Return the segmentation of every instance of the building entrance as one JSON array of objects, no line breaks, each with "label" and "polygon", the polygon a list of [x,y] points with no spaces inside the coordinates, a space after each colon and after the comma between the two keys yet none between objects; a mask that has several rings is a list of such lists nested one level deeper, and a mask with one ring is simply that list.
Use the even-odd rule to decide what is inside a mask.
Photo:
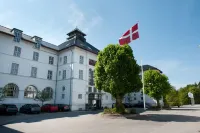
[{"label": "building entrance", "polygon": [[90,109],[101,109],[102,107],[102,103],[101,98],[102,100],[102,94],[96,93],[92,93],[88,94],[88,104],[86,105],[87,107],[85,108]]}]

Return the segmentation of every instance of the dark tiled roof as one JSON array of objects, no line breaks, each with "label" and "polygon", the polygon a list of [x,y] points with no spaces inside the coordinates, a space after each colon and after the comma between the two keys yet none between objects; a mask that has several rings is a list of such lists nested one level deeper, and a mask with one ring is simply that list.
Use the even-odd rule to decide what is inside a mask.
[{"label": "dark tiled roof", "polygon": [[70,35],[71,33],[78,32],[82,34],[84,36],[85,36],[87,35],[80,30],[81,29],[76,28],[75,29],[68,33],[67,35],[71,36]]},{"label": "dark tiled roof", "polygon": [[[98,54],[99,50],[87,42],[86,41],[82,41],[79,39],[75,37],[71,39],[66,41],[58,46],[55,45],[45,41],[42,41],[42,46],[58,51],[68,48],[72,46],[76,46],[80,48],[96,54]],[[13,36],[15,35],[11,32],[12,29],[7,28],[0,25],[0,32]],[[37,43],[32,39],[33,37],[22,33],[22,39],[26,40],[33,43]],[[83,36],[87,35],[85,34],[80,30],[77,28],[74,29],[74,30],[67,34],[69,34],[75,32],[80,32]]]},{"label": "dark tiled roof", "polygon": [[[14,36],[14,33],[11,31],[13,30],[0,25],[0,32],[13,36]],[[58,48],[58,46],[52,44],[44,41],[42,41],[42,45],[49,48],[56,50],[60,50]],[[33,43],[37,43],[32,39],[33,37],[22,33],[22,39],[26,40]],[[14,29],[16,29],[15,27]]]},{"label": "dark tiled roof", "polygon": [[60,51],[61,50],[68,48],[72,46],[76,46],[82,49],[86,50],[95,54],[98,54],[99,50],[87,42],[86,41],[82,41],[76,38],[73,38],[65,42],[58,46]]},{"label": "dark tiled roof", "polygon": [[162,71],[155,67],[148,65],[143,65],[143,71],[150,70],[158,70],[161,74],[162,72]]}]

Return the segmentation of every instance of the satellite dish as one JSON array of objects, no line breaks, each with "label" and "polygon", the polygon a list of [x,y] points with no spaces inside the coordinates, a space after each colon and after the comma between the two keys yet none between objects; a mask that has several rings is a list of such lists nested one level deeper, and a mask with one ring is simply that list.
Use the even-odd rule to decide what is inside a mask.
[{"label": "satellite dish", "polygon": [[188,92],[188,97],[190,98],[194,98],[193,94],[190,92]]}]

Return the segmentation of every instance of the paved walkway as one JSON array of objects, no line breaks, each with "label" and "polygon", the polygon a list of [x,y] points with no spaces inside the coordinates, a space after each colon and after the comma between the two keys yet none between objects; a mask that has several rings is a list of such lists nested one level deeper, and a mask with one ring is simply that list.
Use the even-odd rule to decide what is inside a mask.
[{"label": "paved walkway", "polygon": [[21,132],[28,133],[65,133],[63,132],[71,133],[126,133],[130,133],[134,132],[139,133],[200,133],[200,106],[191,107],[189,106],[185,106],[181,108],[173,108],[173,110],[151,111],[147,111],[131,118],[116,118],[112,119],[103,117],[96,112],[91,112],[87,113],[83,112],[59,113],[40,114],[39,116],[35,115],[35,117],[19,120],[14,121],[9,124],[0,127],[0,131],[3,133],[11,132],[12,133],[23,133]]}]

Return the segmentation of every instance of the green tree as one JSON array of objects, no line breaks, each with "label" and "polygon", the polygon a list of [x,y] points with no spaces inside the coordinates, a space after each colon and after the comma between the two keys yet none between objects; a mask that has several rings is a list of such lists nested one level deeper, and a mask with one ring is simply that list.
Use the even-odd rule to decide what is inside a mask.
[{"label": "green tree", "polygon": [[181,100],[180,96],[179,91],[172,87],[172,88],[168,94],[166,96],[166,100],[168,105],[171,106],[176,106],[180,107],[182,104],[181,105]]},{"label": "green tree", "polygon": [[42,103],[42,106],[45,101],[48,101],[52,99],[52,94],[47,91],[45,91],[45,89],[41,91],[37,91],[37,94],[35,98],[34,99],[34,100],[39,101]]},{"label": "green tree", "polygon": [[160,105],[159,100],[169,92],[171,88],[170,83],[168,81],[168,77],[156,70],[148,70],[144,72],[145,93],[149,95],[151,97],[155,99],[156,99],[157,103],[158,108]]},{"label": "green tree", "polygon": [[189,89],[186,87],[182,88],[180,88],[179,91],[181,101],[183,105],[190,104],[191,102],[190,103],[190,98],[188,96]]},{"label": "green tree", "polygon": [[111,94],[116,100],[116,111],[119,113],[124,113],[125,110],[123,104],[122,105],[122,100],[125,94],[135,91],[135,92],[140,90],[142,86],[141,80],[139,76],[140,71],[140,67],[139,66],[134,58],[132,49],[129,45],[125,45],[123,46],[110,44],[102,51],[100,51],[97,58],[97,62],[95,66],[95,86],[98,90],[102,90]]},{"label": "green tree", "polygon": [[192,94],[193,92],[194,99],[196,104],[200,104],[200,88],[197,87],[199,86],[192,86],[194,87],[190,87],[189,90]]}]

